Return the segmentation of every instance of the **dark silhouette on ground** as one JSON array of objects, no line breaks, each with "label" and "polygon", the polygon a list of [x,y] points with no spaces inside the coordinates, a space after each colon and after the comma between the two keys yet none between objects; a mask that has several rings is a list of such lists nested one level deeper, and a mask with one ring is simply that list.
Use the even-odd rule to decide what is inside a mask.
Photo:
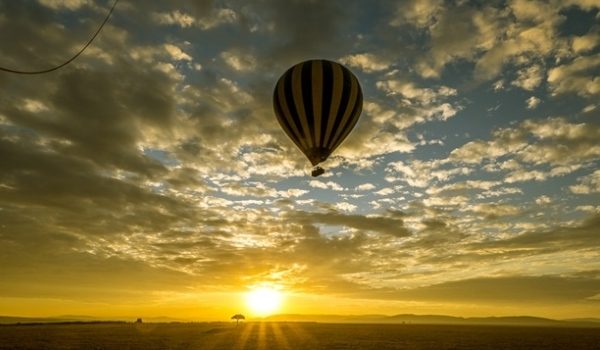
[{"label": "dark silhouette on ground", "polygon": [[[388,315],[341,315],[279,314],[256,320],[258,321],[281,322],[308,322],[331,323],[392,324],[438,324],[461,325],[496,325],[529,326],[576,327],[600,327],[600,318],[577,318],[561,320],[528,316],[480,317],[460,317],[441,315],[416,315],[412,314]],[[0,326],[8,325],[55,324],[117,323],[131,323],[131,318],[124,318],[106,319],[80,315],[76,316],[65,316],[42,318],[0,316]],[[164,317],[145,318],[145,323],[189,323],[190,320],[179,319]],[[241,316],[240,320],[246,320],[243,314],[237,314],[230,318],[234,320],[236,316]]]},{"label": "dark silhouette on ground", "polygon": [[370,324],[290,322],[248,322],[242,327],[231,327],[230,322],[212,323],[156,323],[143,327],[143,331],[129,323],[49,325],[26,326],[6,325],[0,327],[0,350],[75,349],[101,349],[110,350],[133,349],[155,350],[172,349],[204,349],[221,350],[244,349],[248,350],[269,349],[305,350],[310,349],[362,349],[366,350],[423,349],[433,350],[446,349],[480,350],[484,349],[557,350],[578,350],[597,349],[600,342],[600,333],[597,328],[541,327],[530,326],[526,327],[479,325]]}]

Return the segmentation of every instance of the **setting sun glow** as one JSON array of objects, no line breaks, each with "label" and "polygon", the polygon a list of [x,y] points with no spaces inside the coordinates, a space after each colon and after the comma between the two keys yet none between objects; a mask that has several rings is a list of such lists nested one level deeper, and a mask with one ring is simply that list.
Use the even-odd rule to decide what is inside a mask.
[{"label": "setting sun glow", "polygon": [[248,292],[246,296],[246,301],[248,306],[253,313],[258,316],[265,316],[270,315],[279,310],[281,304],[282,298],[281,292],[272,288],[266,287],[259,287],[261,288],[254,289]]}]

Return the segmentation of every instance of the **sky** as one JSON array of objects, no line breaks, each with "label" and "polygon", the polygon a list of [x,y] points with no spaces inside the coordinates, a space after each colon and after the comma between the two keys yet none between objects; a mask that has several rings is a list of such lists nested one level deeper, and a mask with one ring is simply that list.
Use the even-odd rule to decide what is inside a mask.
[{"label": "sky", "polygon": [[[556,318],[600,317],[600,4],[597,0],[503,1],[228,0],[160,1],[122,0],[98,37],[78,59],[59,71],[28,77],[0,72],[0,314],[27,316],[86,315],[104,318],[165,316],[197,320],[225,320],[238,311],[252,317],[244,295],[257,288],[270,288],[282,294],[280,313],[321,314],[443,314],[461,316],[531,315]],[[351,134],[323,165],[327,173],[313,179],[310,164],[279,126],[272,107],[272,92],[278,78],[292,65],[315,57],[337,61],[349,68],[361,82],[364,99],[362,116]],[[44,69],[62,62],[79,50],[102,21],[113,2],[101,0],[0,0],[0,66],[17,69]]]}]

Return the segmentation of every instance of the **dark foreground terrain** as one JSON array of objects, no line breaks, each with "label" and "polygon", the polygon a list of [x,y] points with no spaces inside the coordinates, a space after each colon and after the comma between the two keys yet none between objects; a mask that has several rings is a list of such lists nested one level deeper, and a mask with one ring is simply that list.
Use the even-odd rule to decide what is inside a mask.
[{"label": "dark foreground terrain", "polygon": [[476,326],[390,324],[342,324],[265,322],[240,324],[224,323],[86,324],[28,325],[10,325],[0,326],[0,349],[201,349],[378,349],[571,349],[600,349],[600,329],[594,328]]}]

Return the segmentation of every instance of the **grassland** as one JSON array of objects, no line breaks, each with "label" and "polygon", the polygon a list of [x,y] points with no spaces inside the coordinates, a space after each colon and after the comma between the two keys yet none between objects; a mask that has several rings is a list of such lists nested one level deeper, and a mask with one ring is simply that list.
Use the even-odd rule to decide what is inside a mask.
[{"label": "grassland", "polygon": [[10,325],[0,326],[0,349],[149,349],[203,349],[207,350],[228,349],[306,349],[452,349],[571,349],[600,349],[600,330],[596,328],[535,327],[387,324],[341,324],[262,322],[236,325],[232,323],[177,323],[133,324],[127,323],[101,324],[23,325]]}]

